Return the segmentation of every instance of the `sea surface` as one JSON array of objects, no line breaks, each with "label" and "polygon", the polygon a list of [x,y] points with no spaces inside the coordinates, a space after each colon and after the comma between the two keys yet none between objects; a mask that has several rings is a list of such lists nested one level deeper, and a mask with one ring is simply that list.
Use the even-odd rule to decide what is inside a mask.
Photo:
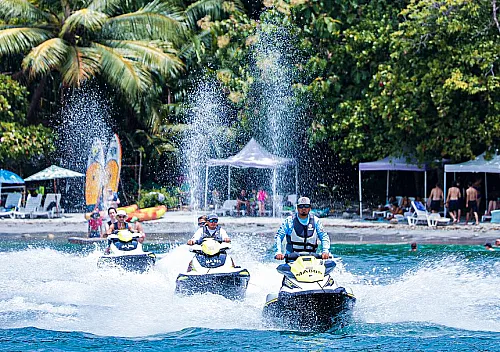
[{"label": "sea surface", "polygon": [[317,351],[500,351],[500,250],[488,252],[481,246],[455,245],[420,245],[417,252],[408,252],[409,245],[372,245],[332,244],[331,251],[343,261],[334,271],[337,282],[351,289],[357,298],[352,321],[346,328],[325,333],[316,333],[270,329],[262,319],[261,315],[266,295],[279,289],[281,278],[275,269],[279,263],[273,259],[272,246],[269,236],[240,233],[233,237],[232,255],[237,263],[251,272],[251,278],[246,299],[236,302],[209,294],[186,297],[174,295],[177,273],[184,271],[192,255],[183,240],[149,243],[145,247],[158,254],[159,259],[155,267],[147,273],[137,274],[115,269],[97,269],[96,263],[103,250],[102,245],[70,245],[65,239],[53,241],[40,239],[0,236],[0,351],[171,351],[272,351],[276,350]]}]

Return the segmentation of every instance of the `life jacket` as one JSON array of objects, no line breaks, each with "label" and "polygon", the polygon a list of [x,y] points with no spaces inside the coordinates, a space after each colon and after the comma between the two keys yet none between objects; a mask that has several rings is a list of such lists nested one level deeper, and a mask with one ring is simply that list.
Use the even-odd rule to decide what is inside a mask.
[{"label": "life jacket", "polygon": [[296,214],[293,217],[293,225],[292,232],[286,235],[287,242],[286,248],[288,252],[293,253],[313,253],[317,251],[318,245],[318,238],[315,226],[314,216],[309,215],[309,220],[307,225],[301,224]]},{"label": "life jacket", "polygon": [[128,230],[129,228],[129,224],[128,222],[124,222],[125,225],[124,228],[118,228],[118,226],[119,222],[115,222],[117,223],[114,223],[114,227],[115,227],[112,233],[117,235],[118,231],[123,230]]},{"label": "life jacket", "polygon": [[223,240],[222,237],[220,233],[220,228],[219,224],[216,228],[214,233],[212,234],[210,234],[210,233],[207,226],[204,227],[202,239],[207,238],[212,238],[217,241],[220,242],[224,241]]}]

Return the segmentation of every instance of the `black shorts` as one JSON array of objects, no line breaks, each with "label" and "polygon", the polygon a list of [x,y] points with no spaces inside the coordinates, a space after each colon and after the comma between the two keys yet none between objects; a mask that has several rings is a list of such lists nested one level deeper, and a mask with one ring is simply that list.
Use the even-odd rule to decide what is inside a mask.
[{"label": "black shorts", "polygon": [[430,205],[430,209],[433,211],[439,211],[440,209],[441,201],[439,200],[432,200]]},{"label": "black shorts", "polygon": [[472,211],[477,213],[478,211],[477,201],[473,200],[475,201],[469,201],[468,203],[467,212],[468,212]]},{"label": "black shorts", "polygon": [[449,203],[449,211],[457,211],[459,208],[459,204],[458,200],[450,200]]}]

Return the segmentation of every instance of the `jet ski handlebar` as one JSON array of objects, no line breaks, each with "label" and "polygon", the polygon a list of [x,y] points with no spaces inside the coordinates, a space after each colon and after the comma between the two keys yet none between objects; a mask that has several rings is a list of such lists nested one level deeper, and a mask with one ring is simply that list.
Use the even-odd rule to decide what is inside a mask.
[{"label": "jet ski handlebar", "polygon": [[288,253],[290,254],[285,254],[284,257],[285,260],[295,260],[299,258],[297,257],[304,256],[312,256],[316,258],[317,259],[322,259],[322,254],[314,253]]}]

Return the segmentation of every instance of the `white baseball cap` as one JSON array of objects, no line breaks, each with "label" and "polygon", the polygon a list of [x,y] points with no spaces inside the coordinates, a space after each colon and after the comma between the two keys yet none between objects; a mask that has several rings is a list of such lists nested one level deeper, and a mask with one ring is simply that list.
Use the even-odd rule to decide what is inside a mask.
[{"label": "white baseball cap", "polygon": [[307,197],[300,197],[298,200],[297,205],[311,205],[311,202],[309,198]]}]

